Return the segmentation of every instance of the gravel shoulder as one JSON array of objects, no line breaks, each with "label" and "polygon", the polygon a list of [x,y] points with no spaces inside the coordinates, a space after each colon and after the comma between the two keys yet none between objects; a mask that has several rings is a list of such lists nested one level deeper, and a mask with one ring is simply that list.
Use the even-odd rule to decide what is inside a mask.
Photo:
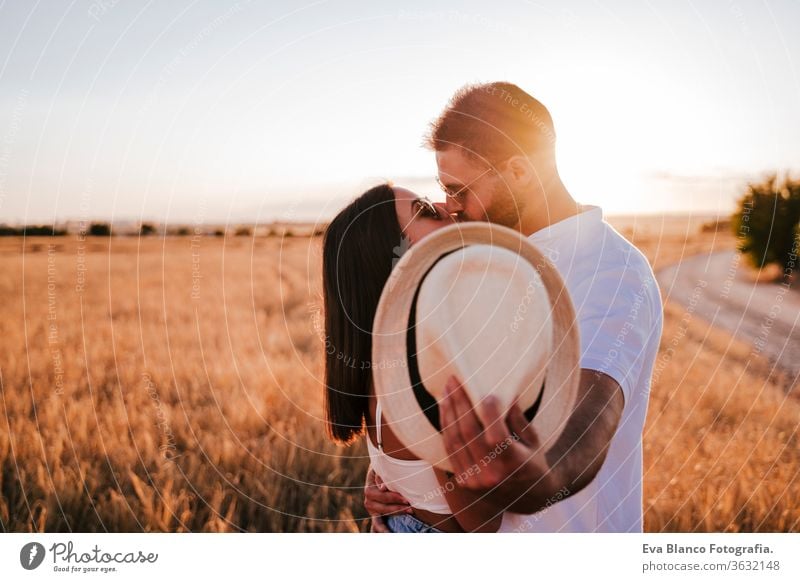
[{"label": "gravel shoulder", "polygon": [[689,257],[676,264],[660,269],[656,274],[664,299],[679,303],[694,316],[699,316],[752,346],[754,355],[764,356],[777,368],[787,373],[796,383],[800,377],[800,294],[796,284],[754,282],[748,276],[743,257],[735,250]]}]

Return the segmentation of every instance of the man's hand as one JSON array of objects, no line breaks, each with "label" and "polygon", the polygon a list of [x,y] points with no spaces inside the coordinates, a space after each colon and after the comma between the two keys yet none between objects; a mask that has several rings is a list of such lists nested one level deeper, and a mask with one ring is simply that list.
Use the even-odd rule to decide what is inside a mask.
[{"label": "man's hand", "polygon": [[390,491],[380,477],[370,466],[367,473],[364,493],[365,497],[364,506],[371,516],[371,532],[386,533],[390,531],[387,527],[384,520],[384,516],[395,514],[412,513],[413,511],[408,501],[400,494]]},{"label": "man's hand", "polygon": [[557,494],[559,499],[576,494],[592,481],[602,465],[622,414],[624,403],[622,389],[611,376],[591,369],[582,369],[575,407],[561,435],[545,454],[533,429],[517,406],[512,407],[505,419],[490,397],[480,403],[483,422],[478,417],[467,394],[454,377],[449,380],[445,396],[439,406],[445,446],[462,486],[485,492],[495,505],[517,513],[532,514],[547,506]]},{"label": "man's hand", "polygon": [[490,396],[480,403],[483,423],[479,418],[467,394],[455,378],[451,377],[446,387],[445,397],[439,406],[444,444],[453,466],[454,477],[462,487],[476,491],[488,492],[493,489],[493,498],[500,494],[507,506],[522,496],[541,496],[543,507],[554,487],[554,479],[535,431],[516,404],[507,415],[503,416],[494,397]]}]

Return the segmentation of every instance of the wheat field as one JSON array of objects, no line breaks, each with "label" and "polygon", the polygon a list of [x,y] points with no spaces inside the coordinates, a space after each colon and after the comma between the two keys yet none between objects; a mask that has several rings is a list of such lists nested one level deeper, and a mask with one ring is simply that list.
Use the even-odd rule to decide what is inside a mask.
[{"label": "wheat field", "polygon": [[[319,237],[186,237],[0,238],[0,390],[0,525],[3,531],[60,531],[351,532],[368,530],[361,489],[368,462],[364,442],[345,449],[326,441],[322,419],[322,354]],[[800,531],[800,449],[798,445],[800,399],[788,393],[766,363],[750,357],[750,347],[713,328],[668,301],[662,347],[677,339],[670,359],[659,357],[645,432],[645,530],[650,531]],[[620,228],[658,268],[689,254],[733,246],[731,238],[690,228],[637,224]]]}]

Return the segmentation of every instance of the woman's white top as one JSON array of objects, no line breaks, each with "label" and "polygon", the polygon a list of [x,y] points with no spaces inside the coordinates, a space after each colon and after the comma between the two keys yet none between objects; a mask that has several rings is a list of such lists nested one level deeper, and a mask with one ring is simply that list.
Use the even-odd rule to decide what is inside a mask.
[{"label": "woman's white top", "polygon": [[373,445],[367,433],[367,445],[373,470],[378,474],[390,490],[398,493],[407,499],[412,507],[440,514],[452,514],[445,497],[445,491],[439,483],[432,465],[422,460],[407,460],[394,458],[384,453],[381,432],[381,407],[378,401],[376,408],[376,425],[377,447]]}]

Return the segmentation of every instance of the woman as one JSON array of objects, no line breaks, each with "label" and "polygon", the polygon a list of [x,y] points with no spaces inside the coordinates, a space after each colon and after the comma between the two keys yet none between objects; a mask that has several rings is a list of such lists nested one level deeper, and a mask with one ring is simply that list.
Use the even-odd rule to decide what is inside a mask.
[{"label": "woman", "polygon": [[500,511],[472,492],[461,488],[442,471],[415,457],[396,437],[383,417],[373,389],[371,368],[372,326],[380,295],[394,265],[404,250],[435,230],[451,224],[453,220],[444,210],[405,189],[385,184],[368,190],[339,213],[326,230],[323,245],[323,283],[326,337],[325,406],[328,434],[336,442],[349,445],[365,433],[372,466],[385,483],[409,500],[411,506],[406,513],[387,516],[386,523],[390,530],[427,532],[496,531],[500,523]]}]

